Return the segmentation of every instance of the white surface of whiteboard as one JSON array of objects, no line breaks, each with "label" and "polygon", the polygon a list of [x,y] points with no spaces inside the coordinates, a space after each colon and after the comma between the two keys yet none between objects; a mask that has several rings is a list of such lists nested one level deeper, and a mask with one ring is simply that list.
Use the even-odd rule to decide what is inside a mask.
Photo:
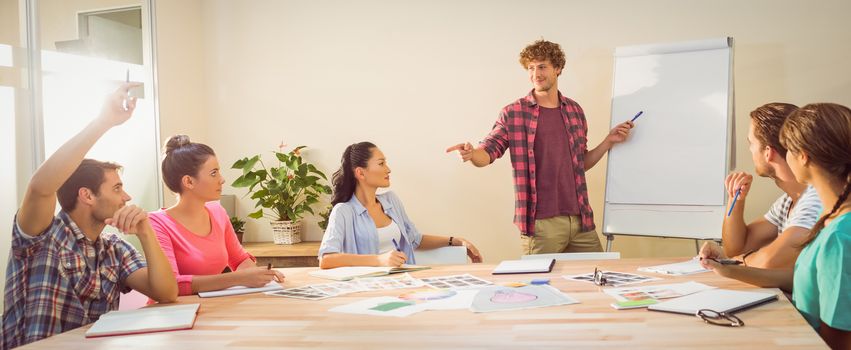
[{"label": "white surface of whiteboard", "polygon": [[662,45],[649,45],[617,48],[615,56],[611,127],[630,119],[639,111],[643,111],[628,141],[613,148],[609,153],[604,214],[604,233],[694,238],[720,238],[720,227],[726,200],[723,187],[724,177],[729,167],[728,159],[731,136],[731,49],[727,38]]}]

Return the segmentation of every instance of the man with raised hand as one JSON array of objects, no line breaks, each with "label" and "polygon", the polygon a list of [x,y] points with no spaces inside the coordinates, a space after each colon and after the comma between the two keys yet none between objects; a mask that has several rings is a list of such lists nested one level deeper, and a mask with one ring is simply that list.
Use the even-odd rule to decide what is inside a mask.
[{"label": "man with raised hand", "polygon": [[[136,99],[128,97],[128,91],[137,84],[125,84],[108,97],[99,115],[80,132],[63,145],[39,167],[32,177],[12,227],[12,245],[6,277],[1,348],[9,349],[94,322],[105,313],[118,308],[120,293],[134,289],[159,302],[174,302],[177,297],[177,284],[169,264],[147,220],[147,213],[134,205],[125,205],[131,198],[124,190],[119,174],[120,165],[83,158],[95,142],[111,128],[120,125],[130,118],[136,106]],[[130,244],[116,235],[102,232],[107,224],[126,234],[135,234],[141,242],[145,258]],[[62,209],[55,214],[57,198]]]}]

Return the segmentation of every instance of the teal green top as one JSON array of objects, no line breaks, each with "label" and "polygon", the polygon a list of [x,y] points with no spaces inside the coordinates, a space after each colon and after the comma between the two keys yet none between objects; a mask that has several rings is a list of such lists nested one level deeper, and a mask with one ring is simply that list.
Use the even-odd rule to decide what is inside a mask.
[{"label": "teal green top", "polygon": [[793,303],[814,329],[818,330],[821,322],[837,330],[851,331],[851,213],[846,213],[834,219],[802,250],[795,263],[793,293]]}]

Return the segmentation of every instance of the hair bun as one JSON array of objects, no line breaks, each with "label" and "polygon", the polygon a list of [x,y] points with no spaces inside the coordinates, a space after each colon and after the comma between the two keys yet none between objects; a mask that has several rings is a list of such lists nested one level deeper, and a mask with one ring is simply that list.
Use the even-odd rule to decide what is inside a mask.
[{"label": "hair bun", "polygon": [[165,154],[167,155],[178,149],[191,143],[190,138],[186,135],[175,135],[170,137],[165,146]]}]

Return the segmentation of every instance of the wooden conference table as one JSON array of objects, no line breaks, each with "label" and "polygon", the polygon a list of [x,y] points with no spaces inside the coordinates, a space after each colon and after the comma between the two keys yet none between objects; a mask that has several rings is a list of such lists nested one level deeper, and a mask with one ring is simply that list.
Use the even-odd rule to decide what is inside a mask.
[{"label": "wooden conference table", "polygon": [[[327,309],[369,297],[401,294],[400,290],[355,293],[318,301],[311,301],[256,294],[204,299],[194,296],[180,297],[178,303],[202,303],[194,328],[190,330],[85,339],[86,326],[33,343],[20,349],[185,349],[198,350],[221,349],[301,348],[356,349],[414,349],[495,348],[528,349],[558,348],[562,349],[611,348],[643,349],[654,348],[708,348],[715,349],[750,348],[827,349],[826,345],[782,294],[778,300],[737,314],[745,323],[745,327],[735,328],[710,325],[693,316],[641,310],[616,310],[609,306],[614,300],[595,285],[565,280],[561,275],[591,273],[596,265],[608,271],[635,272],[637,267],[677,262],[684,258],[667,259],[634,259],[595,261],[559,261],[551,274],[490,275],[494,265],[484,264],[441,266],[412,273],[415,278],[470,273],[496,283],[522,281],[545,276],[551,278],[552,285],[578,300],[579,304],[533,309],[475,314],[467,310],[427,311],[402,318],[333,313]],[[709,273],[678,277],[662,276],[663,280],[640,284],[647,285],[695,281],[720,288],[744,290],[755,287]],[[330,282],[307,275],[316,268],[284,268],[286,288]]]}]

